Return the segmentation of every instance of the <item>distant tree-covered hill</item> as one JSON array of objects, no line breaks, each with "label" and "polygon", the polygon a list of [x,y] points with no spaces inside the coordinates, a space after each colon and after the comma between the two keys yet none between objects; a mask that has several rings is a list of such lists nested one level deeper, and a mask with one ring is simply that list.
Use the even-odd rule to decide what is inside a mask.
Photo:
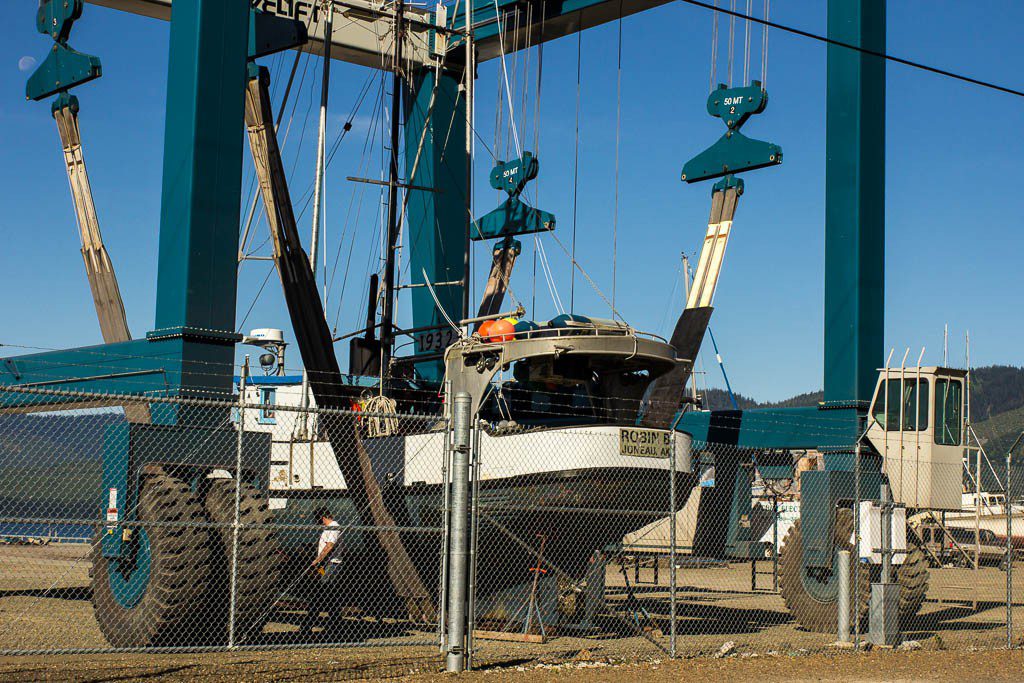
[{"label": "distant tree-covered hill", "polygon": [[[1002,457],[1015,439],[1024,429],[1024,367],[994,365],[974,369],[971,373],[971,411],[972,425],[989,458]],[[778,402],[761,402],[739,393],[734,394],[740,409],[775,407],[792,407],[815,406],[823,400],[823,390],[804,393]],[[733,408],[727,392],[721,389],[710,388],[702,392],[704,406],[710,409],[721,410]],[[1024,463],[1024,446],[1019,455]]]}]

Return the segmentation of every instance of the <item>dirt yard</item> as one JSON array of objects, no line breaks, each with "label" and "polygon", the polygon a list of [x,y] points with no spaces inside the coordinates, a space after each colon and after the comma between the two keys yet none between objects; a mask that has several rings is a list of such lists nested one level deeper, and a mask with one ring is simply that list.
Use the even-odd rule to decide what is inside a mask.
[{"label": "dirt yard", "polygon": [[442,673],[442,662],[437,653],[401,651],[385,654],[378,650],[373,656],[342,650],[217,653],[194,655],[103,655],[60,657],[19,657],[0,660],[0,681],[70,681],[90,683],[160,679],[217,683],[232,681],[300,681],[385,680],[433,683],[460,681],[485,683],[555,681],[624,683],[638,681],[674,683],[681,680],[746,681],[783,681],[790,683],[805,681],[1019,681],[1024,667],[1024,651],[988,650],[845,653],[755,655],[739,654],[723,659],[700,658],[671,660],[654,658],[627,663],[610,663],[585,651],[561,660],[523,662],[512,658],[460,676]]},{"label": "dirt yard", "polygon": [[[476,670],[466,680],[622,680],[675,680],[685,676],[714,676],[715,680],[894,680],[1021,680],[1024,653],[1005,651],[1005,573],[995,568],[932,570],[930,591],[920,618],[906,628],[906,638],[916,641],[921,650],[909,652],[840,653],[831,647],[832,636],[803,631],[788,618],[782,598],[771,590],[770,562],[758,563],[757,589],[752,591],[750,564],[678,569],[677,661],[668,659],[668,566],[662,563],[656,583],[652,568],[643,569],[637,584],[632,569],[626,573],[635,600],[630,601],[624,576],[617,566],[608,570],[606,599],[618,616],[606,613],[596,621],[597,628],[585,637],[562,635],[540,645],[477,640]],[[157,676],[183,680],[296,680],[383,679],[438,680],[442,665],[437,648],[411,644],[429,641],[434,635],[425,631],[381,634],[371,622],[356,620],[348,634],[356,647],[339,649],[304,638],[312,648],[189,654],[34,654],[0,657],[0,680],[132,680]],[[56,545],[48,546],[0,546],[0,650],[90,649],[107,647],[93,617],[88,584],[87,546]],[[299,636],[283,612],[269,626],[259,646],[296,644]],[[1024,564],[1014,569],[1016,641],[1024,632]],[[732,655],[717,660],[713,657],[725,643],[732,643]],[[630,624],[656,629],[641,637]]]}]

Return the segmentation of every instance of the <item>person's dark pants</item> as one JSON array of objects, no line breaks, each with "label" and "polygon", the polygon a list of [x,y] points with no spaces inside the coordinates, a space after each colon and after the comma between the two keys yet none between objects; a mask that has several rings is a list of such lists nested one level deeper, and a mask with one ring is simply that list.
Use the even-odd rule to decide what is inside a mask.
[{"label": "person's dark pants", "polygon": [[337,590],[337,582],[340,577],[341,564],[328,561],[323,564],[324,573],[317,576],[313,584],[313,589],[314,594],[310,596],[310,605],[308,619],[310,628],[319,624],[321,619],[320,613],[324,612],[328,613],[327,622],[335,621],[338,617],[336,596]]}]

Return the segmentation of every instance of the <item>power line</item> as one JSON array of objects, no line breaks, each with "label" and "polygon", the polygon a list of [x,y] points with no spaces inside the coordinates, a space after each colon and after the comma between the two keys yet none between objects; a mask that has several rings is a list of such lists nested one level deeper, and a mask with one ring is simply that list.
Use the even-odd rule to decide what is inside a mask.
[{"label": "power line", "polygon": [[781,24],[720,7],[698,0],[679,0],[684,3],[744,19],[773,28],[831,45],[837,46],[874,56],[906,66],[1015,96],[1024,97],[1023,91],[967,76],[874,50]]}]

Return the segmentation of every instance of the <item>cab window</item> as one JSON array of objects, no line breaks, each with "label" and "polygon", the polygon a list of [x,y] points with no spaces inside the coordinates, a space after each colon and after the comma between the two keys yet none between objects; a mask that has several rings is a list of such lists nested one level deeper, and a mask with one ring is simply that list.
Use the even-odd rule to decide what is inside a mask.
[{"label": "cab window", "polygon": [[[929,385],[926,379],[909,378],[902,381],[890,377],[888,382],[882,382],[876,394],[873,417],[887,431],[899,431],[902,418],[903,431],[921,431],[928,428],[928,413]],[[888,386],[888,401],[886,402],[886,386]]]},{"label": "cab window", "polygon": [[951,379],[937,379],[936,384],[935,419],[935,444],[956,446],[961,444],[962,436],[962,384],[959,380]]}]

